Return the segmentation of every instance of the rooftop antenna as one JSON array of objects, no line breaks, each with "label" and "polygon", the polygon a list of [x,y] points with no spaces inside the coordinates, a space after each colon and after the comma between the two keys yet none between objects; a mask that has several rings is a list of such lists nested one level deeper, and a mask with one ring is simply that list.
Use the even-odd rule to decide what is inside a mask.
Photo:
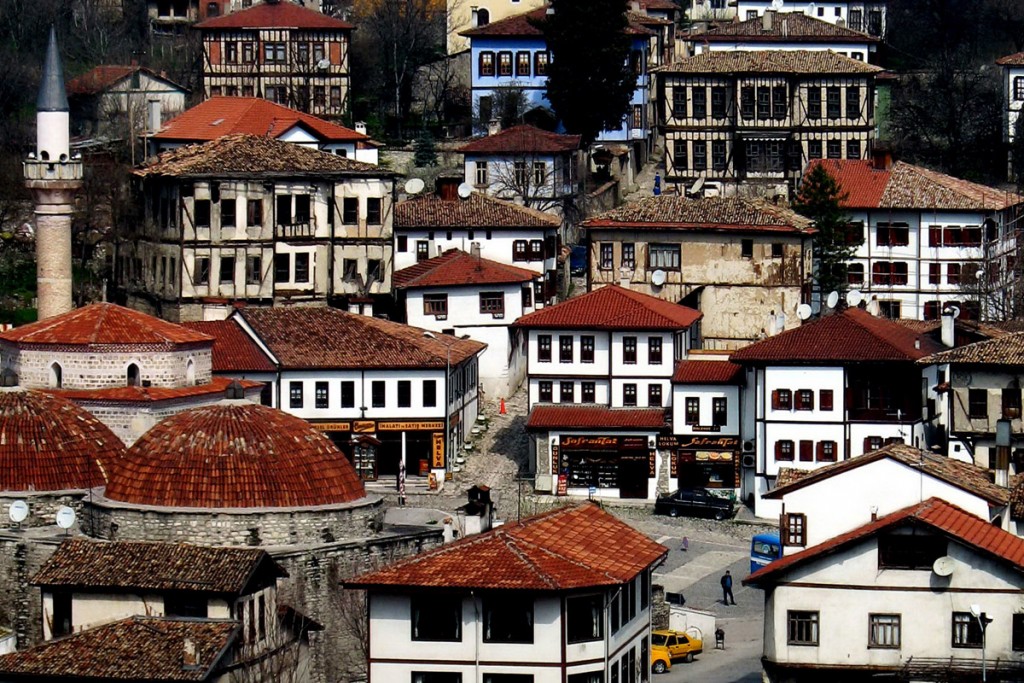
[{"label": "rooftop antenna", "polygon": [[473,186],[468,183],[464,182],[459,185],[457,189],[458,196],[463,199],[468,199],[472,195],[473,191]]},{"label": "rooftop antenna", "polygon": [[772,0],[769,7],[772,10],[777,12],[781,10],[784,4],[784,0]]},{"label": "rooftop antenna", "polygon": [[807,15],[814,16],[816,12],[817,8],[816,3],[812,2],[807,6]]}]

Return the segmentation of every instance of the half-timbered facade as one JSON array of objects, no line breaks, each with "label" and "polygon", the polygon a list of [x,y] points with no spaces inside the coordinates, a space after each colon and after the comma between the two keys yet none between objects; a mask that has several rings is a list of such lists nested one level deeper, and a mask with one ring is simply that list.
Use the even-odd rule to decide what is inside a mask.
[{"label": "half-timbered facade", "polygon": [[1003,139],[1010,149],[1008,153],[1008,177],[1011,181],[1014,176],[1014,162],[1012,156],[1012,145],[1016,139],[1018,123],[1020,113],[1024,107],[1024,52],[1020,52],[997,59],[997,63],[1002,69],[1003,95]]},{"label": "half-timbered facade", "polygon": [[860,159],[869,154],[874,134],[874,77],[880,68],[829,51],[787,50],[707,52],[681,60],[660,70],[666,153],[666,181],[710,194],[732,194],[740,191],[786,196],[793,190],[808,162],[817,158]]},{"label": "half-timbered facade", "polygon": [[[886,28],[887,3],[883,0],[827,0],[820,2],[809,0],[792,0],[785,3],[786,11],[804,13],[834,24],[841,24],[857,31],[861,31],[873,36],[885,36]],[[772,0],[736,0],[736,3],[729,3],[730,7],[735,7],[735,16],[742,20],[756,18],[774,9]]]},{"label": "half-timbered facade", "polygon": [[591,290],[614,284],[694,308],[706,314],[702,322],[692,330],[694,346],[709,349],[733,349],[797,324],[795,309],[806,297],[811,270],[813,228],[810,221],[787,208],[764,201],[735,197],[708,197],[694,201],[679,196],[665,195],[645,198],[583,221],[589,244],[588,283]]},{"label": "half-timbered facade", "polygon": [[143,215],[134,230],[119,239],[116,264],[117,284],[132,306],[154,311],[174,321],[225,318],[234,303],[261,305],[304,302],[339,302],[350,297],[387,296],[391,291],[392,253],[392,219],[396,174],[379,167],[270,138],[247,135],[231,135],[200,145],[187,146],[167,152],[135,172]]},{"label": "half-timbered facade", "polygon": [[274,0],[228,15],[211,18],[196,25],[203,38],[203,99],[218,96],[260,97],[323,117],[338,118],[346,114],[349,85],[349,48],[352,25],[287,1]]}]

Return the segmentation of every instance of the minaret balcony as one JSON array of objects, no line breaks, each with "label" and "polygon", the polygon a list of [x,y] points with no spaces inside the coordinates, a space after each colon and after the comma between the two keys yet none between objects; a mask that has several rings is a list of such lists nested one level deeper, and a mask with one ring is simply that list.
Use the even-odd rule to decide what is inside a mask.
[{"label": "minaret balcony", "polygon": [[62,161],[47,161],[36,159],[27,159],[23,161],[24,177],[27,181],[81,181],[83,177],[83,163],[81,159],[74,159]]}]

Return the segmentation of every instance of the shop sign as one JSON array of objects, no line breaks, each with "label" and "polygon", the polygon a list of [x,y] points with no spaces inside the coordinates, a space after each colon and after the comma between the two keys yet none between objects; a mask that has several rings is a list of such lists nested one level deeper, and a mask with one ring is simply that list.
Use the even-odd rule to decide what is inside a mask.
[{"label": "shop sign", "polygon": [[444,451],[445,447],[444,442],[444,433],[432,433],[432,467],[436,469],[441,469],[445,467],[445,455]]},{"label": "shop sign", "polygon": [[678,477],[678,467],[677,465],[679,458],[671,458],[670,470],[670,475],[673,480]]},{"label": "shop sign", "polygon": [[372,421],[357,421],[353,422],[353,431],[357,433],[371,433],[375,432],[375,422],[371,420]]},{"label": "shop sign", "polygon": [[559,445],[551,445],[551,473],[556,474],[560,471],[559,462]]},{"label": "shop sign", "polygon": [[651,449],[648,454],[649,474],[649,478],[654,478],[656,475],[656,460],[657,450]]},{"label": "shop sign", "polygon": [[616,450],[619,446],[619,438],[612,436],[561,436],[560,441],[561,449],[569,449],[582,450],[586,449],[603,450]]},{"label": "shop sign", "polygon": [[695,432],[721,432],[721,426],[717,425],[691,425],[691,430]]},{"label": "shop sign", "polygon": [[351,430],[351,424],[347,422],[322,422],[320,423],[312,423],[312,425],[317,431],[332,432],[347,432]]},{"label": "shop sign", "polygon": [[632,449],[647,450],[648,446],[647,437],[621,437],[621,449]]},{"label": "shop sign", "polygon": [[679,438],[674,435],[659,435],[657,438],[657,447],[660,449],[671,449],[676,447],[679,442]]},{"label": "shop sign", "polygon": [[557,495],[560,496],[566,496],[567,494],[568,476],[563,474],[558,476]]},{"label": "shop sign", "polygon": [[711,450],[733,450],[739,447],[740,439],[736,437],[677,436],[678,441],[677,444],[679,448],[684,448]]},{"label": "shop sign", "polygon": [[696,451],[696,462],[731,462],[733,459],[733,453],[728,451]]},{"label": "shop sign", "polygon": [[390,421],[386,422],[382,421],[377,424],[380,431],[443,431],[444,427],[443,421]]}]

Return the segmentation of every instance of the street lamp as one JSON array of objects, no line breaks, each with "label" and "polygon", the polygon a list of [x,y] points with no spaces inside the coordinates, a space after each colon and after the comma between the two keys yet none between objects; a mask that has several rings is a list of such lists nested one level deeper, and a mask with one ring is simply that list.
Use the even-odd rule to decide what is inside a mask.
[{"label": "street lamp", "polygon": [[450,341],[446,341],[441,337],[429,331],[424,331],[422,335],[426,338],[433,339],[445,345],[446,349],[446,365],[444,386],[445,404],[444,402],[445,425],[444,448],[444,465],[446,473],[451,471],[450,426],[450,409],[451,405],[450,374],[451,347],[458,339],[453,337]]},{"label": "street lamp", "polygon": [[986,683],[987,677],[986,654],[985,650],[986,642],[986,633],[987,627],[993,620],[987,616],[985,612],[981,611],[981,607],[977,604],[970,605],[970,613],[977,621],[981,630],[982,640],[982,683]]}]

